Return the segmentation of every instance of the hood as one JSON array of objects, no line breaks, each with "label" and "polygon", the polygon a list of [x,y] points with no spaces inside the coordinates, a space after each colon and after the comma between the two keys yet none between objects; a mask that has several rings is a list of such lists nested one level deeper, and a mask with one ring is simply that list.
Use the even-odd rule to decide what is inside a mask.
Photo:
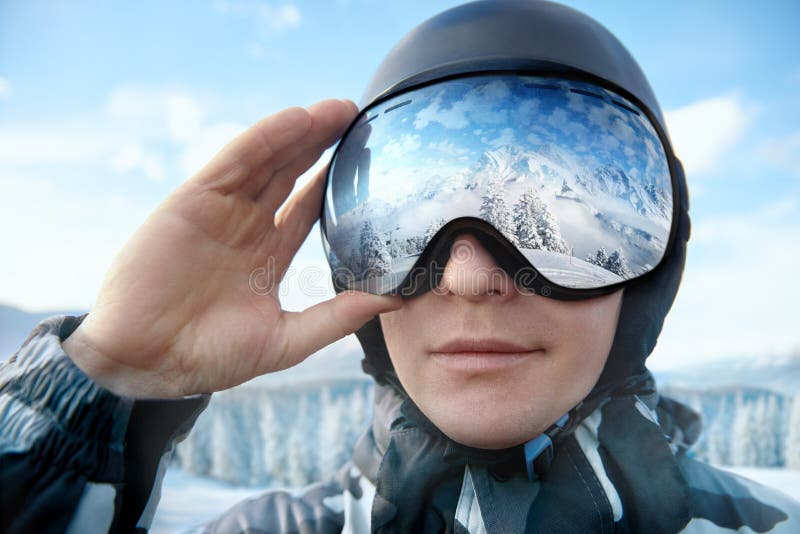
[{"label": "hood", "polygon": [[[377,100],[414,85],[457,74],[486,71],[529,70],[544,73],[564,73],[577,74],[611,87],[640,105],[664,140],[670,167],[676,181],[676,233],[662,263],[658,268],[625,289],[618,326],[607,363],[598,383],[585,401],[586,413],[614,391],[625,388],[646,372],[645,362],[655,346],[664,321],[678,291],[686,256],[686,245],[690,235],[689,204],[683,168],[672,149],[658,102],[642,70],[621,42],[597,21],[569,7],[546,1],[491,0],[468,3],[446,11],[422,23],[403,38],[390,52],[378,68],[361,101],[362,109]],[[404,391],[392,368],[379,320],[376,316],[355,333],[364,351],[363,369],[381,384],[391,385],[404,396]]]},{"label": "hood", "polygon": [[[488,451],[458,445],[420,419],[417,406],[390,386],[376,386],[375,412],[371,427],[358,439],[353,456],[354,473],[362,475],[375,487],[368,505],[374,532],[604,532],[678,532],[690,519],[689,495],[674,456],[692,444],[699,432],[699,421],[692,411],[656,395],[650,375],[641,377],[637,394],[604,400],[559,447],[545,476],[532,482],[527,477],[519,449]],[[597,454],[602,449],[602,462]]]}]

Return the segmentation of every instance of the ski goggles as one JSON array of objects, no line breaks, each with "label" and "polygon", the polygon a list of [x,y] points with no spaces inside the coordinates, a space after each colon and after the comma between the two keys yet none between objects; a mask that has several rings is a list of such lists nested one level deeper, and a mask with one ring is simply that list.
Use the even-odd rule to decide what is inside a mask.
[{"label": "ski goggles", "polygon": [[588,81],[509,73],[465,75],[406,90],[374,103],[359,114],[338,145],[329,167],[320,220],[323,244],[337,289],[353,289],[377,294],[398,293],[416,294],[432,272],[442,273],[456,234],[472,232],[497,260],[498,265],[524,287],[555,298],[583,298],[608,293],[655,270],[670,247],[677,195],[667,150],[658,130],[640,106],[614,91]]}]

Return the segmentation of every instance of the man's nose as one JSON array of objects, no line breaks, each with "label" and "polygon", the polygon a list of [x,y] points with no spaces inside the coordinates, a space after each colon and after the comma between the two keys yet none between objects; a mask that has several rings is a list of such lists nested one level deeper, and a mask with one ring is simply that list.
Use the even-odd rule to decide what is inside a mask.
[{"label": "man's nose", "polygon": [[510,298],[513,293],[513,280],[497,264],[492,256],[472,234],[463,233],[456,236],[450,251],[450,256],[437,289],[440,294],[449,295],[455,295],[470,300],[480,300],[488,297],[505,299]]}]

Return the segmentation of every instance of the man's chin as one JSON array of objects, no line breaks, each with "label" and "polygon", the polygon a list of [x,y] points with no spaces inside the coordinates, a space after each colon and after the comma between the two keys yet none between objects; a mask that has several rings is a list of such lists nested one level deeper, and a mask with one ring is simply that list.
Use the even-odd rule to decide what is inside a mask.
[{"label": "man's chin", "polygon": [[428,417],[446,436],[459,444],[474,448],[490,450],[498,450],[513,447],[526,442],[540,434],[548,425],[543,426],[541,430],[536,426],[523,429],[520,425],[507,418],[497,420],[497,414],[493,414],[491,418],[482,419],[479,414],[465,412],[458,414],[451,414],[451,417]]}]

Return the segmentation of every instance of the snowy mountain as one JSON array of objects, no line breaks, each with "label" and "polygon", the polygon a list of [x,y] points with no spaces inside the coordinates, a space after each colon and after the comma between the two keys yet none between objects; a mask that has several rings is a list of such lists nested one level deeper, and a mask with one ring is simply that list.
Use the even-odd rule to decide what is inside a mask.
[{"label": "snowy mountain", "polygon": [[0,304],[0,362],[12,356],[18,349],[38,323],[47,318],[56,315],[71,315],[78,316],[86,311],[70,310],[35,312],[27,312],[15,307]]},{"label": "snowy mountain", "polygon": [[552,143],[541,145],[536,151],[524,151],[514,146],[506,145],[487,152],[481,157],[472,173],[472,179],[468,183],[472,189],[486,187],[489,182],[499,181],[511,189],[514,183],[524,182],[555,193],[566,187],[570,190],[570,196],[577,200],[591,201],[596,206],[607,206],[608,197],[620,201],[633,212],[652,220],[659,221],[666,224],[671,214],[666,208],[670,203],[666,188],[669,184],[657,184],[652,181],[632,179],[624,170],[615,165],[602,165],[590,171],[572,155]]},{"label": "snowy mountain", "polygon": [[742,357],[734,359],[725,359],[678,370],[660,371],[654,373],[659,384],[664,384],[672,387],[693,389],[697,390],[744,386],[758,387],[789,396],[794,396],[800,393],[800,352],[786,355],[769,357]]}]

